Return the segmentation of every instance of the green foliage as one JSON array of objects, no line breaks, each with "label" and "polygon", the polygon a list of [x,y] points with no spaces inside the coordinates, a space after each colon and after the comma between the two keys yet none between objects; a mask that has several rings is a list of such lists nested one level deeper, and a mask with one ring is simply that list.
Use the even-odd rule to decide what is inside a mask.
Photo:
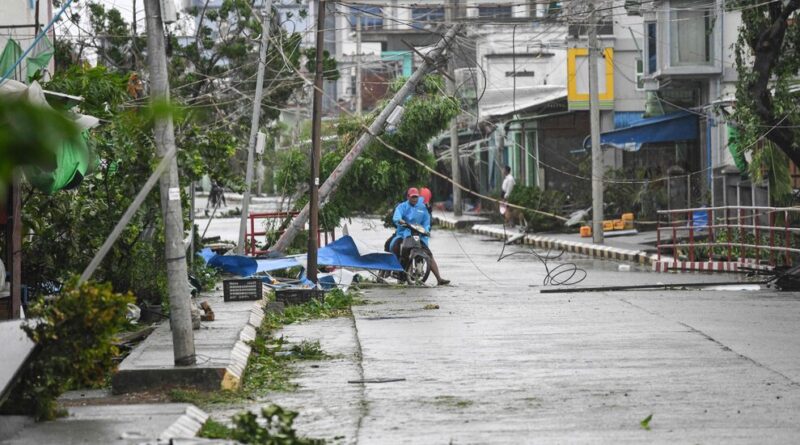
[{"label": "green foliage", "polygon": [[54,110],[34,105],[27,100],[17,99],[0,98],[0,195],[5,196],[5,188],[11,178],[12,173],[17,166],[35,165],[44,169],[55,167],[55,153],[65,141],[73,140],[77,141],[80,137],[77,127],[63,114]]},{"label": "green foliage", "polygon": [[[129,97],[125,91],[127,76],[103,68],[76,67],[58,75],[46,86],[52,90],[84,97],[83,111],[110,121],[92,131],[88,144],[100,162],[77,189],[49,195],[30,190],[24,203],[23,219],[31,234],[23,246],[27,260],[23,263],[23,279],[36,288],[37,284],[51,280],[61,281],[71,273],[80,273],[111,231],[154,168],[155,149],[149,135],[151,121],[136,109],[122,107]],[[97,271],[95,278],[111,283],[115,290],[132,290],[140,299],[158,303],[166,292],[166,279],[159,195],[156,189],[147,198]]]},{"label": "green foliage", "polygon": [[213,419],[209,418],[203,425],[197,436],[200,437],[212,439],[232,439],[232,432],[231,428]]},{"label": "green foliage", "polygon": [[[547,190],[543,191],[537,187],[517,185],[513,189],[511,194],[508,199],[509,203],[544,212],[554,214],[559,214],[565,198],[562,192],[555,190]],[[528,228],[537,231],[549,231],[562,227],[561,221],[552,217],[528,210],[523,210],[522,212],[528,224]]]},{"label": "green foliage", "polygon": [[[768,139],[777,144],[778,148],[797,162],[800,156],[798,125],[800,121],[800,110],[797,106],[797,74],[800,69],[800,24],[795,20],[786,18],[796,15],[797,2],[783,2],[772,4],[756,4],[748,0],[734,0],[727,3],[728,7],[741,12],[741,24],[737,40],[734,46],[735,60],[738,77],[736,85],[736,104],[732,116],[738,135],[738,143],[741,150],[752,152],[754,161],[750,173],[756,173],[763,169],[768,174],[771,186],[777,184],[779,191],[776,199],[783,201],[787,199],[784,192],[790,179],[783,169],[773,170],[776,161],[786,163],[785,159],[776,157],[774,149],[763,141]],[[786,26],[782,33],[776,25]]]},{"label": "green foliage", "polygon": [[779,149],[772,143],[767,143],[761,149],[753,151],[752,161],[748,166],[748,172],[753,179],[759,181],[767,179],[769,184],[770,199],[773,205],[779,206],[790,205],[793,191],[792,186],[792,181],[789,169],[789,160],[785,153]]},{"label": "green foliage", "polygon": [[114,293],[108,284],[85,284],[78,286],[74,278],[67,285],[64,291],[52,302],[39,301],[29,308],[29,316],[33,321],[24,327],[27,334],[37,345],[34,355],[23,370],[21,380],[1,410],[35,415],[37,419],[51,419],[56,416],[56,399],[66,389],[73,386],[87,387],[102,382],[111,368],[119,351],[113,343],[113,338],[127,323],[126,316],[127,304],[133,302],[133,295]]},{"label": "green foliage", "polygon": [[200,437],[223,439],[231,439],[246,444],[273,445],[323,445],[325,440],[300,437],[292,424],[299,413],[287,410],[277,405],[272,404],[261,409],[261,416],[263,421],[259,422],[258,416],[251,412],[244,412],[233,417],[233,427],[228,427],[212,420],[206,423],[200,433]]},{"label": "green foliage", "polygon": [[271,330],[267,330],[262,328],[254,341],[250,343],[252,352],[245,373],[245,380],[242,386],[242,393],[256,398],[264,395],[270,391],[289,391],[294,390],[296,386],[290,382],[293,372],[289,364],[292,357],[284,352],[284,337],[274,338],[270,335]]},{"label": "green foliage", "polygon": [[[323,50],[323,78],[327,80],[335,80],[339,79],[340,75],[337,68],[337,63],[335,59],[330,58],[330,54],[327,50]],[[306,48],[303,52],[307,59],[306,68],[310,73],[316,73],[316,48]]]},{"label": "green foliage", "polygon": [[[430,173],[423,167],[392,151],[387,145],[395,148],[433,167],[436,161],[426,147],[428,142],[447,127],[450,120],[459,113],[458,102],[441,93],[442,78],[429,75],[418,87],[414,95],[403,104],[405,110],[401,120],[393,132],[380,134],[380,140],[374,140],[354,162],[322,210],[320,220],[323,227],[332,228],[339,225],[341,219],[361,212],[378,213],[393,206],[404,196],[404,192],[409,186],[429,183]],[[324,181],[344,158],[372,120],[376,118],[381,106],[367,117],[342,117],[338,124],[338,146],[323,153],[321,161],[321,176]],[[305,153],[298,150],[292,150],[279,161],[278,174],[278,184],[280,192],[287,194],[302,189],[302,185],[307,179],[307,159]],[[296,200],[295,207],[299,208],[307,202],[307,197]],[[394,85],[402,85],[404,79],[398,79]]]}]

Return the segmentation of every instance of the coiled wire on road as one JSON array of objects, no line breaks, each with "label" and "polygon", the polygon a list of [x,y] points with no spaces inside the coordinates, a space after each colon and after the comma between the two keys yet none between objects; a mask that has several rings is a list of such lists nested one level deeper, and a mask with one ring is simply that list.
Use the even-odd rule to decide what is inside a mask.
[{"label": "coiled wire on road", "polygon": [[545,286],[553,285],[557,286],[564,285],[573,285],[578,284],[585,280],[587,276],[586,270],[579,267],[575,262],[565,262],[557,263],[554,267],[550,262],[558,259],[564,255],[565,251],[561,249],[557,254],[553,254],[553,248],[548,249],[543,255],[532,248],[526,248],[505,254],[508,239],[505,222],[503,225],[503,247],[497,260],[498,262],[513,255],[522,254],[528,254],[533,256],[543,264],[546,273],[542,284]]}]

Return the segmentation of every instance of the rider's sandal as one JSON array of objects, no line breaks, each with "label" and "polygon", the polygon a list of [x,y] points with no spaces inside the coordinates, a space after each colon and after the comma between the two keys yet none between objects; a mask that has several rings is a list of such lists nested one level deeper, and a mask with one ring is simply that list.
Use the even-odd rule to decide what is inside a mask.
[{"label": "rider's sandal", "polygon": [[438,286],[444,286],[449,284],[450,282],[450,280],[444,279],[440,279],[442,280],[438,280],[437,283]]}]

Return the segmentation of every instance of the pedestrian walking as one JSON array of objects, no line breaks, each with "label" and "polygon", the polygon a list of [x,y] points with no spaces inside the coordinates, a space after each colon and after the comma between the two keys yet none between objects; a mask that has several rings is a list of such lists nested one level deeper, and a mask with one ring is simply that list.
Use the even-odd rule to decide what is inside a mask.
[{"label": "pedestrian walking", "polygon": [[514,224],[511,210],[508,206],[508,200],[513,190],[516,183],[511,171],[510,166],[506,165],[504,168],[505,176],[501,186],[502,196],[502,202],[500,206],[500,212],[503,216],[506,224],[513,227]]}]

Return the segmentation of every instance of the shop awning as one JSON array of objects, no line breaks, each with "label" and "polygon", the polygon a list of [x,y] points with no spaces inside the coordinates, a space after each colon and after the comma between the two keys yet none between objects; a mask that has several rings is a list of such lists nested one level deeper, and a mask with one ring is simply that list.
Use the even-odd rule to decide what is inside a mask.
[{"label": "shop awning", "polygon": [[614,147],[627,151],[637,151],[641,149],[642,144],[690,140],[698,139],[698,115],[684,111],[661,116],[643,119],[628,127],[607,132],[601,134],[601,145]]}]

